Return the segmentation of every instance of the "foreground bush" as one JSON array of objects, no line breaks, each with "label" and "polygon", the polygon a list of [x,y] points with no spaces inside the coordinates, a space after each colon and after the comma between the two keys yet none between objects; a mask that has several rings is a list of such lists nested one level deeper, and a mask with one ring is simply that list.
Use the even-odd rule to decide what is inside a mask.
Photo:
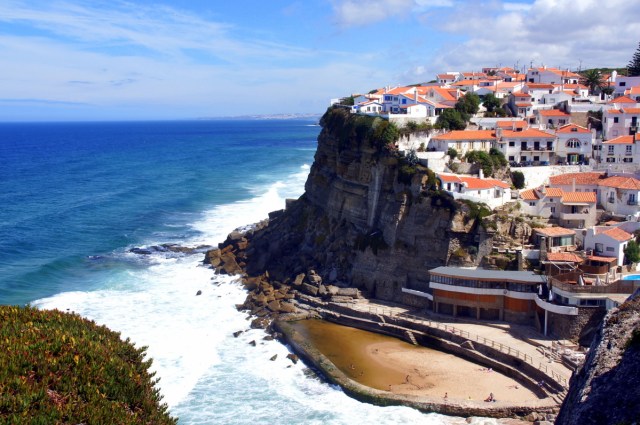
[{"label": "foreground bush", "polygon": [[145,347],[137,349],[128,340],[122,341],[117,333],[82,318],[78,315],[52,311],[43,311],[30,307],[0,306],[0,423],[15,424],[23,423],[32,424],[174,424],[178,421],[168,415],[166,404],[160,404],[161,397],[154,385],[157,381],[148,370],[152,360],[144,360]]}]

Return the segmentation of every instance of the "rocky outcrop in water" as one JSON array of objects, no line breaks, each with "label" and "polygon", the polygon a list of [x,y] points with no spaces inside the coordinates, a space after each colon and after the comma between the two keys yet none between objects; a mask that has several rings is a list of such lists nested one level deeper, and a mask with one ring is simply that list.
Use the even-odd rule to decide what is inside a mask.
[{"label": "rocky outcrop in water", "polygon": [[[322,129],[314,162],[305,187],[305,194],[298,200],[288,202],[286,210],[272,213],[269,220],[247,234],[232,234],[216,253],[207,255],[210,263],[228,273],[237,273],[244,268],[249,276],[269,276],[270,281],[294,286],[301,292],[324,295],[330,286],[338,288],[351,287],[382,300],[403,301],[402,287],[412,282],[426,282],[428,269],[449,263],[472,265],[477,260],[466,250],[471,246],[477,246],[485,236],[483,230],[469,214],[467,206],[456,202],[446,194],[427,191],[433,174],[423,167],[412,167],[385,142],[381,129],[387,121],[354,115],[343,109],[331,109],[321,120]],[[297,277],[304,273],[306,281],[296,286]],[[239,257],[231,255],[234,250],[240,253]]]},{"label": "rocky outcrop in water", "polygon": [[556,423],[562,425],[613,424],[635,424],[640,423],[640,354],[640,295],[608,313],[598,334],[592,344],[584,365],[572,378],[569,393],[565,399]]}]

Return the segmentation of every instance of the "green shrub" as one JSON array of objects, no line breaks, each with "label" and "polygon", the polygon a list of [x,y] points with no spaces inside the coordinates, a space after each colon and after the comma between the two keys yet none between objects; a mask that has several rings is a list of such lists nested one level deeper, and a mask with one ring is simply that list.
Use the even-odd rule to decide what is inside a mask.
[{"label": "green shrub", "polygon": [[154,385],[157,381],[149,371],[151,360],[144,360],[146,347],[135,348],[129,340],[121,341],[119,334],[76,315],[55,311],[43,311],[30,307],[0,306],[0,411],[0,423],[64,424],[175,424],[177,420],[169,416],[166,404],[161,404],[161,397]]},{"label": "green shrub", "polygon": [[516,189],[520,189],[524,188],[525,184],[525,178],[524,174],[520,171],[515,170],[511,174],[512,182],[514,186]]}]

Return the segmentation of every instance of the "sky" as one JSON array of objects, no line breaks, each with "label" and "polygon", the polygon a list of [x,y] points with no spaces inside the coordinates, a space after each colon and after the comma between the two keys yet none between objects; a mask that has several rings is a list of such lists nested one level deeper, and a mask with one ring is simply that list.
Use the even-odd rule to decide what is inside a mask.
[{"label": "sky", "polygon": [[476,71],[486,66],[556,66],[573,70],[595,67],[625,67],[638,47],[640,31],[640,1],[616,0],[335,0],[192,0],[126,1],[42,0],[0,0],[0,121],[161,120],[290,113],[323,113],[332,98],[367,92],[375,88],[425,82],[446,71]]}]

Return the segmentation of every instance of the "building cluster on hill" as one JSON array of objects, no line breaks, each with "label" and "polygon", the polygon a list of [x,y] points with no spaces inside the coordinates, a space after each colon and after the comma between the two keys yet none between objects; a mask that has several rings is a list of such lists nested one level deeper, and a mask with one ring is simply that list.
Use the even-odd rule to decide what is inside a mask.
[{"label": "building cluster on hill", "polygon": [[[401,137],[397,147],[402,151],[414,151],[420,162],[435,171],[440,189],[457,198],[483,203],[493,209],[513,205],[520,215],[540,220],[541,226],[534,228],[518,247],[506,247],[502,251],[517,255],[520,272],[446,267],[431,270],[429,285],[403,288],[405,294],[424,298],[429,308],[436,312],[480,319],[498,319],[535,325],[544,332],[575,339],[591,320],[622,301],[640,287],[640,279],[623,280],[629,272],[628,264],[639,260],[630,258],[629,244],[637,246],[640,233],[640,141],[637,134],[640,111],[640,76],[628,77],[616,73],[600,74],[597,84],[574,72],[548,67],[531,68],[525,74],[504,66],[503,68],[485,68],[480,72],[450,72],[437,75],[433,82],[414,86],[386,87],[353,97],[352,113],[380,116],[398,125],[417,128]],[[470,92],[483,100],[500,99],[502,113],[484,114],[489,108],[480,107],[463,130],[447,130],[438,125],[438,118],[457,105]],[[524,177],[524,187],[519,191],[509,182],[483,175],[482,168],[466,162],[471,152],[502,155],[513,171],[520,171]],[[535,262],[544,273],[539,275],[522,270],[527,260]]]}]

